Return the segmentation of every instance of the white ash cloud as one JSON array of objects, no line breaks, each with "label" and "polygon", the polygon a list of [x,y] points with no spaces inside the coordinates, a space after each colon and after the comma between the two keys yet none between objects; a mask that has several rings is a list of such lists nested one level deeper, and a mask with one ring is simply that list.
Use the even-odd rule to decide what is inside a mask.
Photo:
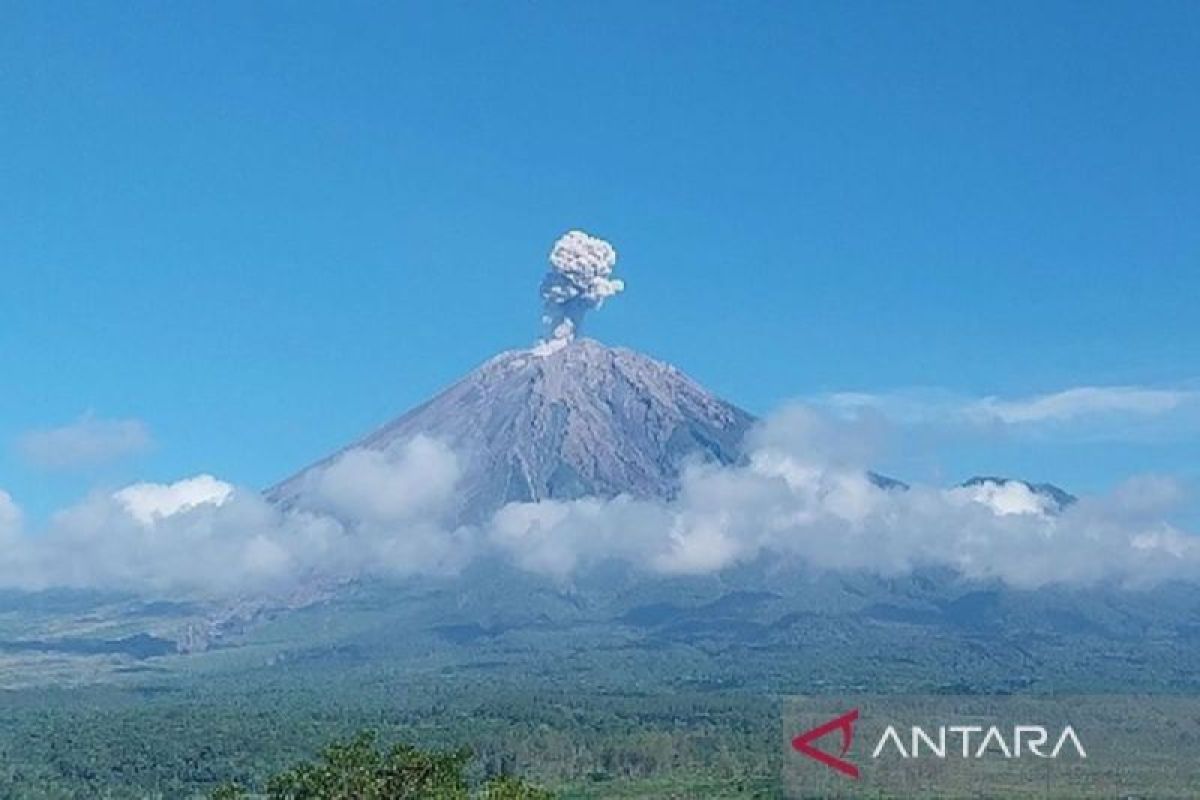
[{"label": "white ash cloud", "polygon": [[605,300],[623,291],[625,282],[611,277],[617,258],[616,252],[610,243],[579,230],[571,230],[556,241],[549,256],[551,268],[542,280],[543,320],[548,332],[542,347],[552,350],[565,344],[575,337],[581,327],[584,315],[590,310],[601,306]]},{"label": "white ash cloud", "polygon": [[150,430],[144,422],[134,419],[105,419],[86,414],[76,421],[62,426],[26,432],[17,441],[17,450],[30,465],[49,470],[69,470],[96,466],[148,451],[154,443]]},{"label": "white ash cloud", "polygon": [[257,495],[205,476],[165,485],[139,484],[115,493],[97,493],[55,516],[43,532],[22,532],[20,511],[0,492],[0,587],[35,589],[58,586],[124,589],[159,595],[227,596],[288,589],[313,578],[455,573],[475,559],[505,560],[529,571],[568,581],[580,571],[616,558],[651,576],[709,574],[766,558],[821,568],[895,575],[927,567],[948,567],[971,579],[998,579],[1018,587],[1103,584],[1138,587],[1172,579],[1200,581],[1200,541],[1167,521],[1181,502],[1182,488],[1166,478],[1139,478],[1104,496],[1085,497],[1061,511],[1020,483],[998,483],[948,489],[919,485],[906,490],[880,488],[865,471],[878,431],[794,405],[769,418],[755,434],[747,463],[738,466],[694,465],[685,474],[678,497],[670,501],[618,498],[508,504],[484,524],[460,527],[452,523],[461,462],[445,444],[421,436],[390,452],[348,451],[314,477],[297,506],[282,510]]}]

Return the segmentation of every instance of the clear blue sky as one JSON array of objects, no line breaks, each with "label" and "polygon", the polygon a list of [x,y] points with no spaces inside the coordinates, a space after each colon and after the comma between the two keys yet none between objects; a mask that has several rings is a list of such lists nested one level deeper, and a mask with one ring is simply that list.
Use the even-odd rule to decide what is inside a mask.
[{"label": "clear blue sky", "polygon": [[[529,344],[538,332],[537,284],[554,237],[578,226],[614,242],[629,290],[589,320],[590,334],[671,360],[722,394],[760,413],[793,396],[930,387],[965,396],[1023,397],[1084,385],[1193,386],[1200,371],[1200,3],[245,3],[4,3],[0,11],[0,485],[29,507],[43,510],[99,481],[168,480],[203,471],[262,486],[416,403],[499,349]],[[982,441],[952,444],[931,474],[1012,471],[1074,487],[1102,487],[1133,471],[1196,474],[1197,437],[1165,433],[1148,442]],[[10,445],[28,430],[66,424],[89,410],[99,417],[144,419],[158,444],[152,453],[90,474],[51,474],[25,464]],[[898,453],[889,465],[917,469],[912,454]]]}]

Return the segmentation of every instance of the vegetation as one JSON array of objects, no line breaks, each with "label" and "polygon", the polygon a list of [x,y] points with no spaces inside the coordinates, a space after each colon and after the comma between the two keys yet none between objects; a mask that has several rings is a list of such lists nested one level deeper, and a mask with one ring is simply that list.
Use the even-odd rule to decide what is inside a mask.
[{"label": "vegetation", "polygon": [[[195,800],[206,797],[313,797],[347,747],[373,780],[410,782],[429,771],[460,775],[459,797],[512,798],[529,789],[519,776],[563,798],[737,798],[781,796],[786,752],[779,710],[788,695],[880,693],[899,694],[1200,693],[1194,593],[1169,590],[1123,596],[1117,607],[1100,594],[1028,595],[949,590],[935,582],[782,576],[766,592],[684,582],[609,590],[599,581],[567,591],[512,575],[480,576],[463,585],[350,586],[332,600],[231,625],[204,650],[167,656],[128,651],[139,630],[178,631],[192,609],[58,596],[0,599],[0,800]],[[3,642],[54,642],[55,650],[4,649]],[[372,748],[352,747],[363,728],[379,732]],[[473,754],[456,772],[445,760],[466,748]],[[409,742],[421,749],[391,749],[392,742]]]},{"label": "vegetation", "polygon": [[[471,752],[464,748],[448,751],[423,751],[407,744],[396,744],[386,751],[378,748],[374,732],[364,731],[346,741],[329,744],[315,761],[304,762],[267,780],[266,796],[271,800],[455,800],[551,800],[552,795],[516,776],[504,775],[493,777],[474,793],[469,790],[466,768],[471,759]],[[211,794],[212,800],[237,800],[251,797],[239,784],[225,783]]]},{"label": "vegetation", "polygon": [[[345,797],[438,797],[480,800],[531,800],[552,796],[531,787],[540,785],[560,798],[674,797],[678,798],[777,797],[780,762],[778,710],[770,699],[745,694],[581,692],[535,684],[441,678],[436,683],[384,681],[392,691],[372,691],[369,680],[344,681],[324,669],[312,676],[295,675],[284,685],[235,687],[220,682],[151,696],[110,694],[98,689],[13,694],[0,708],[0,798],[31,800],[108,798],[115,800],[218,798],[222,800]],[[366,726],[378,732],[373,740],[355,734]],[[424,787],[406,796],[399,787]],[[364,787],[374,785],[384,794],[371,795]],[[310,681],[322,683],[322,692],[313,693]]]}]

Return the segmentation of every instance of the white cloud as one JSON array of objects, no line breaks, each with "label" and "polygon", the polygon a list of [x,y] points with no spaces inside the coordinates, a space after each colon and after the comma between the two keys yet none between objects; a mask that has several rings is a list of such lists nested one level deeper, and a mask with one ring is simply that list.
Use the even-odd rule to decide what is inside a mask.
[{"label": "white cloud", "polygon": [[19,508],[7,492],[0,490],[0,546],[4,545],[15,538],[21,529],[22,515]]},{"label": "white cloud", "polygon": [[799,403],[789,403],[763,420],[750,434],[749,447],[760,454],[775,453],[803,454],[804,460],[825,466],[836,465],[864,467],[876,458],[888,433],[887,426],[881,417],[868,414],[856,414],[849,418],[841,418],[822,413],[811,406]]},{"label": "white cloud", "polygon": [[[339,578],[368,574],[398,575],[454,572],[476,554],[473,532],[453,530],[443,522],[452,506],[458,462],[446,447],[429,439],[417,438],[390,454],[349,452],[332,464],[313,487],[304,507],[284,510],[270,504],[254,491],[241,490],[206,474],[168,484],[137,483],[113,493],[97,493],[54,515],[47,529],[36,536],[16,536],[0,558],[0,586],[40,589],[55,586],[79,588],[117,588],[151,593],[214,596],[286,589],[312,577]],[[5,495],[0,500],[0,536],[9,503]]]},{"label": "white cloud", "polygon": [[968,406],[964,411],[968,416],[987,421],[995,420],[1010,424],[1019,424],[1052,421],[1066,421],[1093,415],[1126,414],[1141,416],[1154,416],[1164,414],[1196,401],[1197,393],[1193,392],[1125,386],[1089,387],[1073,388],[1049,394],[1010,400],[988,397]]},{"label": "white cloud", "polygon": [[113,588],[167,596],[186,595],[223,596],[290,588],[319,565],[323,553],[343,553],[342,530],[332,521],[299,514],[287,515],[267,504],[256,492],[235,491],[221,501],[180,505],[174,513],[137,517],[126,503],[112,495],[98,493],[55,515],[42,535],[28,537],[23,552],[18,553],[19,570],[5,572],[10,563],[0,564],[0,581],[32,590],[58,586],[77,588]]},{"label": "white cloud", "polygon": [[1031,434],[1100,441],[1137,441],[1200,435],[1200,391],[1193,389],[1126,386],[1083,386],[1050,393],[1021,397],[968,397],[937,389],[916,389],[879,393],[839,393],[810,398],[811,403],[839,414],[854,416],[874,413],[900,425],[951,430],[966,433],[1004,432],[1011,434]]},{"label": "white cloud", "polygon": [[1031,514],[1040,515],[1049,513],[1055,506],[1054,500],[1036,491],[1020,481],[1001,482],[993,480],[984,480],[977,483],[952,489],[948,493],[949,498],[983,504],[999,515],[1020,514]]},{"label": "white cloud", "polygon": [[456,456],[443,443],[418,435],[396,453],[358,449],[344,453],[325,469],[310,474],[306,485],[301,492],[301,502],[306,508],[327,512],[347,518],[393,523],[434,516],[449,505],[460,471]]},{"label": "white cloud", "polygon": [[625,497],[611,499],[586,498],[572,501],[548,501],[537,503],[512,503],[499,510],[485,527],[483,533],[488,543],[518,566],[528,570],[564,579],[580,568],[609,559],[639,561],[647,551],[647,542],[673,522],[666,508]]},{"label": "white cloud", "polygon": [[19,534],[20,516],[8,495],[0,495],[0,537],[8,530],[9,543],[0,559],[0,585],[33,588],[56,586],[121,588],[160,594],[230,595],[290,588],[313,578],[453,573],[474,559],[505,559],[524,569],[564,580],[589,567],[615,558],[651,575],[712,573],[758,559],[800,562],[828,570],[865,570],[889,576],[924,567],[949,567],[971,578],[998,579],[1026,588],[1051,583],[1137,585],[1172,579],[1200,580],[1200,541],[1167,523],[1182,489],[1167,478],[1142,478],[1101,497],[1087,497],[1061,511],[1022,484],[993,482],[953,489],[916,485],[908,491],[878,488],[866,472],[874,430],[792,406],[766,422],[755,434],[748,462],[735,467],[695,464],[686,472],[678,497],[668,502],[625,497],[509,504],[481,526],[454,527],[460,462],[444,444],[420,436],[390,453],[348,451],[312,480],[298,506],[285,510],[206,475],[166,485],[137,484],[112,494],[98,493],[57,514],[39,535]]},{"label": "white cloud", "polygon": [[147,426],[141,421],[133,419],[101,419],[88,414],[72,423],[59,427],[27,432],[17,439],[17,450],[31,464],[44,469],[64,470],[95,466],[147,451],[153,446],[153,439]]},{"label": "white cloud", "polygon": [[227,501],[235,488],[209,475],[200,475],[170,484],[137,483],[116,492],[113,496],[132,516],[144,525],[152,525],[155,521],[205,504],[220,505]]},{"label": "white cloud", "polygon": [[651,572],[695,574],[713,572],[767,556],[777,560],[796,560],[830,570],[862,570],[891,575],[922,567],[949,567],[971,578],[996,578],[1021,587],[1106,581],[1126,586],[1170,579],[1200,580],[1200,541],[1163,521],[1180,494],[1178,487],[1163,478],[1143,479],[1103,497],[1086,498],[1062,511],[1022,484],[986,482],[979,486],[950,489],[917,486],[907,491],[879,489],[859,465],[819,455],[821,443],[835,443],[841,421],[822,425],[818,416],[791,411],[764,426],[748,465],[729,468],[698,466],[687,473],[678,499],[669,503],[623,499],[509,506],[499,514],[490,529],[490,541],[526,568],[558,576],[605,558],[621,558]]},{"label": "white cloud", "polygon": [[[688,486],[689,496],[673,504],[632,501],[589,501],[584,514],[578,504],[557,504],[552,511],[535,506],[505,510],[491,540],[524,567],[559,577],[600,558],[620,557],[653,573],[682,574],[710,573],[767,556],[776,561],[794,560],[829,570],[864,570],[888,576],[924,567],[949,567],[972,579],[999,579],[1019,587],[1064,584],[1144,585],[1170,579],[1200,580],[1200,541],[1162,521],[1160,516],[1122,506],[1117,497],[1086,499],[1058,515],[1025,509],[1022,514],[993,500],[965,502],[952,491],[918,486],[908,491],[882,491],[861,474],[823,474],[810,484],[795,484],[775,468],[762,465],[745,469],[718,470]],[[699,499],[701,491],[715,490],[739,501],[716,509]]]}]

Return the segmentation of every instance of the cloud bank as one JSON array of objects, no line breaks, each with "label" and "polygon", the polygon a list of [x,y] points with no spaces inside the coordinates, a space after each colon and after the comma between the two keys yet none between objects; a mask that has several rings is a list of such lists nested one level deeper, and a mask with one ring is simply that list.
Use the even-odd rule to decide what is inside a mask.
[{"label": "cloud bank", "polygon": [[230,596],[291,590],[301,581],[372,574],[394,576],[455,573],[477,554],[475,543],[442,523],[459,474],[454,454],[439,443],[419,436],[391,455],[352,450],[328,468],[313,485],[302,507],[284,510],[267,502],[257,491],[238,488],[206,474],[168,484],[138,483],[113,493],[98,492],[53,516],[44,532],[20,532],[20,513],[5,493],[0,493],[0,587],[33,590],[61,587],[128,590],[158,596]]},{"label": "cloud bank", "polygon": [[918,485],[906,491],[880,488],[863,469],[847,464],[831,464],[803,445],[804,431],[814,432],[818,441],[832,435],[815,414],[793,409],[780,419],[765,426],[748,465],[735,468],[697,467],[686,476],[681,494],[674,503],[656,503],[626,499],[512,505],[499,512],[489,531],[493,541],[525,568],[564,576],[594,560],[615,556],[663,574],[703,574],[767,556],[832,570],[862,570],[892,576],[925,567],[947,567],[973,579],[999,579],[1018,587],[1106,583],[1137,587],[1171,579],[1200,580],[1200,541],[1163,521],[1180,498],[1178,487],[1167,479],[1144,479],[1125,485],[1109,496],[1085,498],[1063,510],[1022,484],[996,483],[946,489]]},{"label": "cloud bank", "polygon": [[101,419],[88,414],[72,423],[59,427],[27,432],[17,440],[17,450],[24,459],[33,466],[50,470],[68,470],[95,466],[145,452],[153,446],[153,439],[146,424],[136,419]]},{"label": "cloud bank", "polygon": [[1168,580],[1200,580],[1200,541],[1166,521],[1180,500],[1181,488],[1167,479],[1142,477],[1105,496],[1087,497],[1063,509],[1023,484],[990,482],[951,489],[917,485],[907,490],[881,488],[864,468],[875,437],[870,425],[834,418],[794,405],[769,418],[753,435],[747,463],[734,467],[695,465],[685,474],[679,496],[670,502],[625,497],[509,504],[482,525],[453,525],[455,491],[461,472],[457,455],[437,440],[418,436],[392,452],[349,451],[311,478],[297,506],[282,510],[256,494],[204,475],[170,484],[138,484],[110,494],[98,493],[59,513],[36,535],[21,531],[21,514],[9,497],[0,492],[0,586],[33,589],[55,586],[118,588],[153,594],[222,596],[289,589],[306,580],[374,575],[453,574],[475,559],[504,560],[526,570],[565,581],[594,564],[617,558],[651,575],[704,575],[767,557],[830,570],[862,570],[890,576],[926,567],[949,567],[969,578],[1002,580],[1014,586],[1031,588],[1049,584],[1142,586]]}]

